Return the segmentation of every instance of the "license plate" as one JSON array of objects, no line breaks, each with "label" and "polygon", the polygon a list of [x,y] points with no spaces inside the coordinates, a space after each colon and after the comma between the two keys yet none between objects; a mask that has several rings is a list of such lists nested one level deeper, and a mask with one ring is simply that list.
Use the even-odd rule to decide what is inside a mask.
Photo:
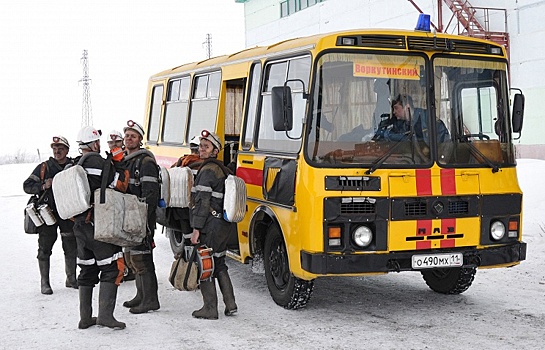
[{"label": "license plate", "polygon": [[412,268],[415,269],[440,268],[449,267],[461,267],[463,264],[463,253],[449,253],[447,254],[441,254],[419,255],[412,255]]}]

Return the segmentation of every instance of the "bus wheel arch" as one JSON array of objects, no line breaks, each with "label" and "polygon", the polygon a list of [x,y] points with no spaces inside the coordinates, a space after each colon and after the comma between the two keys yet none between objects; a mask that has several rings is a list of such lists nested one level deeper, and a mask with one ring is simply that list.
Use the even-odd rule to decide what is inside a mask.
[{"label": "bus wheel arch", "polygon": [[264,274],[263,258],[265,242],[265,239],[269,226],[274,223],[278,224],[275,215],[268,207],[260,206],[253,213],[249,229],[250,235],[250,251],[252,258],[252,271],[255,273]]},{"label": "bus wheel arch", "polygon": [[272,221],[268,228],[263,251],[263,258],[266,281],[271,296],[276,304],[287,309],[296,309],[303,308],[309,301],[313,290],[314,280],[307,281],[296,277],[290,271],[286,245],[279,225]]}]

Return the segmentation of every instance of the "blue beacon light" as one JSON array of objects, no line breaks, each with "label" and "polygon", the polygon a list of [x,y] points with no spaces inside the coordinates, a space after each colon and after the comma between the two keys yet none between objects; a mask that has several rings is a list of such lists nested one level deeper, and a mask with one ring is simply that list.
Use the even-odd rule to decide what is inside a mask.
[{"label": "blue beacon light", "polygon": [[417,24],[415,30],[422,31],[431,32],[430,25],[430,15],[428,14],[420,14],[418,18]]}]

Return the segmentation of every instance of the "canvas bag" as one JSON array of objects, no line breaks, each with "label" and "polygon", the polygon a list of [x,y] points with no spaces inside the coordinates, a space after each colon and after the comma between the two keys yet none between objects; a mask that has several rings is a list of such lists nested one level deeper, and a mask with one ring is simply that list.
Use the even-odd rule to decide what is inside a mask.
[{"label": "canvas bag", "polygon": [[106,161],[103,173],[101,188],[94,191],[94,238],[99,241],[109,243],[123,247],[135,246],[141,244],[147,233],[147,204],[134,195],[122,193],[106,187],[108,176],[111,166],[110,156]]},{"label": "canvas bag", "polygon": [[196,260],[197,248],[193,249],[188,261],[184,258],[184,254],[180,254],[182,255],[172,263],[171,270],[169,276],[169,281],[174,288],[181,291],[193,291],[197,289],[199,285],[199,272]]},{"label": "canvas bag", "polygon": [[91,207],[90,202],[91,191],[90,189],[86,171],[81,165],[75,165],[56,174],[53,179],[52,186],[57,212],[62,219],[66,220],[84,212]]}]

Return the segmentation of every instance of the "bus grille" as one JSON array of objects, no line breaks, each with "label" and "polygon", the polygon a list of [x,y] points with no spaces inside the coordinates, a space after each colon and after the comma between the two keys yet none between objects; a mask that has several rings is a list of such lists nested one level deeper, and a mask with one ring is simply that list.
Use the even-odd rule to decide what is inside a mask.
[{"label": "bus grille", "polygon": [[393,48],[405,49],[405,38],[402,36],[380,35],[373,36],[369,35],[362,35],[361,38],[360,46],[367,47]]},{"label": "bus grille", "polygon": [[468,201],[453,201],[448,203],[448,210],[449,214],[467,214],[469,211],[469,205]]},{"label": "bus grille", "polygon": [[410,216],[414,217],[415,216],[423,216],[427,214],[427,203],[425,202],[406,202],[405,205],[405,216]]},{"label": "bus grille", "polygon": [[491,53],[491,47],[495,45],[478,42],[471,42],[466,40],[452,39],[447,39],[415,37],[407,37],[408,49],[414,49],[434,51],[444,51],[457,52],[470,53],[494,55],[502,55],[503,51],[500,50],[499,53]]},{"label": "bus grille", "polygon": [[381,191],[381,181],[380,177],[366,176],[325,176],[325,190],[330,191],[347,191],[351,190],[356,191]]},{"label": "bus grille", "polygon": [[341,203],[341,214],[374,214],[375,212],[375,203],[361,202],[351,202],[349,203]]}]

